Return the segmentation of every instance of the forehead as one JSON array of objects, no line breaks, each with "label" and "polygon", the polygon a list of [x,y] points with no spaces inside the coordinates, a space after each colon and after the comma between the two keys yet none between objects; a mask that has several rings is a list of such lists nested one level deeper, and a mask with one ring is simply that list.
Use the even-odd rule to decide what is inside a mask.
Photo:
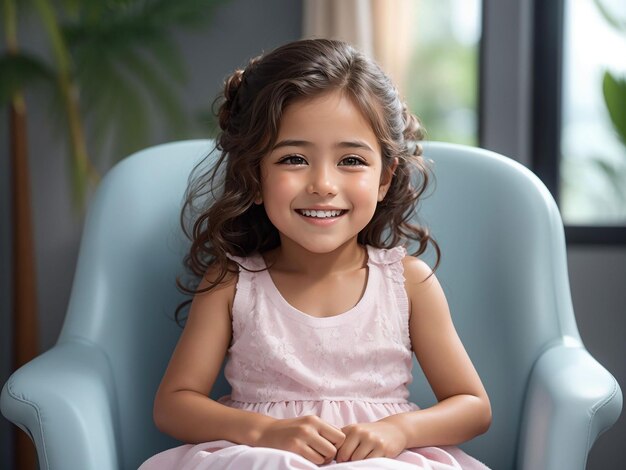
[{"label": "forehead", "polygon": [[348,95],[338,90],[334,90],[314,97],[301,99],[289,104],[283,111],[278,133],[278,140],[289,138],[297,138],[322,144],[333,143],[357,138],[364,140],[380,154],[380,146],[376,135],[367,117]]}]

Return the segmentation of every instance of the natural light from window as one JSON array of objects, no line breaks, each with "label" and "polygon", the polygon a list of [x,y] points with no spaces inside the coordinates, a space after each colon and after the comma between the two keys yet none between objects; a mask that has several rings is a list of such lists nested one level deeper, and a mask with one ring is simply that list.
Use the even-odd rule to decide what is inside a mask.
[{"label": "natural light from window", "polygon": [[564,222],[569,225],[626,225],[626,132],[626,33],[626,2],[622,0],[565,0],[562,111],[561,155],[560,172],[560,203]]},{"label": "natural light from window", "polygon": [[416,20],[412,39],[414,47],[408,74],[406,97],[410,108],[421,120],[427,132],[426,139],[474,145],[478,145],[478,70],[479,46],[481,31],[481,0],[421,0],[416,7]]}]

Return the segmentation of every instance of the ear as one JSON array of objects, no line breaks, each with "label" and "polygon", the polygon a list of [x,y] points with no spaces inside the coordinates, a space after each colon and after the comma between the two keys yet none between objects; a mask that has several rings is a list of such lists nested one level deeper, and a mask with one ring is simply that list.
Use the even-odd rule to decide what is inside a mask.
[{"label": "ear", "polygon": [[260,192],[255,196],[254,201],[254,203],[257,205],[261,205],[263,202],[262,196]]},{"label": "ear", "polygon": [[393,179],[394,174],[396,169],[398,165],[398,158],[394,156],[393,162],[384,172],[381,178],[381,183],[379,187],[378,196],[378,202],[382,201],[386,195],[389,188]]}]

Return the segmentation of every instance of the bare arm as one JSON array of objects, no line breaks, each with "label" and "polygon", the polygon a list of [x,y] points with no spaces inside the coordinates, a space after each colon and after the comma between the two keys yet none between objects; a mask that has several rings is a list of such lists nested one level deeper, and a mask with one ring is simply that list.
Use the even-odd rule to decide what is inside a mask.
[{"label": "bare arm", "polygon": [[[238,443],[252,444],[258,436],[259,428],[274,420],[263,415],[227,407],[209,398],[209,394],[219,372],[230,342],[232,332],[230,312],[235,292],[236,276],[232,274],[224,283],[208,293],[196,294],[193,300],[186,326],[175,349],[156,395],[154,405],[154,420],[158,428],[163,432],[185,442],[194,443],[223,439]],[[205,287],[208,282],[204,279],[199,287]],[[208,277],[215,274],[209,269]]]},{"label": "bare arm", "polygon": [[409,327],[413,350],[438,401],[436,405],[426,409],[391,416],[382,420],[396,425],[406,437],[406,447],[420,447],[434,445],[452,445],[462,443],[487,431],[491,422],[491,408],[487,394],[477,373],[459,338],[452,322],[447,302],[441,286],[434,275],[423,281],[432,272],[424,262],[412,257],[406,257],[404,262],[407,293],[409,297],[411,313]]}]

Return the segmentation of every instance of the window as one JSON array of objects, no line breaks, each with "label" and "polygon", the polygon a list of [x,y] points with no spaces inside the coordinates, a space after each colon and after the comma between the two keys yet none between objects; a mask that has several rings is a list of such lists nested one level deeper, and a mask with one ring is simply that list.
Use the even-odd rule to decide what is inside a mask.
[{"label": "window", "polygon": [[420,119],[426,128],[428,140],[437,140],[474,145],[478,145],[478,74],[479,46],[481,31],[481,0],[423,0],[418,3],[416,9],[416,19],[411,40],[413,44],[412,53],[408,70],[406,97],[409,107]]},{"label": "window", "polygon": [[[567,242],[578,244],[626,244],[626,219],[624,189],[626,185],[626,145],[619,137],[609,113],[606,100],[602,91],[604,74],[608,69],[615,76],[624,78],[626,69],[624,38],[626,31],[626,5],[618,0],[534,0],[533,71],[532,168],[548,187],[559,204],[564,223]],[[613,18],[618,27],[611,26],[609,18]],[[626,107],[622,104],[616,107],[623,111]],[[600,10],[605,9],[609,16],[603,15]]]},{"label": "window", "polygon": [[626,3],[622,0],[565,0],[563,14],[564,39],[563,46],[561,123],[559,187],[560,206],[564,222],[569,225],[624,225],[626,221]]}]

